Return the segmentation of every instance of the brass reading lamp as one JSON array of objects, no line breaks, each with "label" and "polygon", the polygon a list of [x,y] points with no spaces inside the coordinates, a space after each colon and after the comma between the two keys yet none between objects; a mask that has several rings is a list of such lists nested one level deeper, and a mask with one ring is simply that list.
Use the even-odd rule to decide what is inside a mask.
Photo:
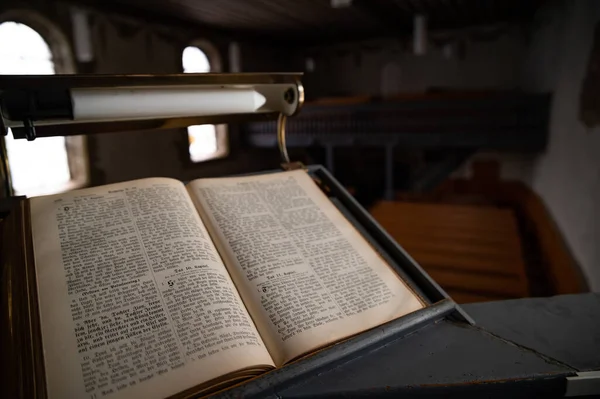
[{"label": "brass reading lamp", "polygon": [[[39,76],[7,75],[0,76],[0,130],[4,136],[11,130],[15,139],[34,140],[39,137],[63,136],[144,130],[181,128],[192,125],[278,119],[278,141],[283,163],[289,163],[285,141],[285,122],[287,117],[298,113],[304,101],[304,93],[299,73],[271,73],[265,74],[241,73],[237,74],[122,75],[61,75]],[[6,154],[2,153],[2,159],[7,192],[11,191]]]}]

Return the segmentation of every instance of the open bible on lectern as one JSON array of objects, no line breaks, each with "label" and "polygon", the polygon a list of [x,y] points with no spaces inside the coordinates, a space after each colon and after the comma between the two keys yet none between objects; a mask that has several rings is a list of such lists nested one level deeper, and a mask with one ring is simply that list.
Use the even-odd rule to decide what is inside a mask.
[{"label": "open bible on lectern", "polygon": [[342,214],[304,170],[257,175],[194,180],[186,186],[176,180],[157,177],[30,199],[30,207],[35,276],[47,396],[51,398],[184,397],[212,392],[279,367],[339,341],[424,307],[421,301]]}]

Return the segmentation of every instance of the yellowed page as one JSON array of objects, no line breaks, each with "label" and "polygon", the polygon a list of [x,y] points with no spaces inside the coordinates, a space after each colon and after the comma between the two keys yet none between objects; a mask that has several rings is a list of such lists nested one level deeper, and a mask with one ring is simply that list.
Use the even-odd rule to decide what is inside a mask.
[{"label": "yellowed page", "polygon": [[394,319],[423,307],[416,295],[411,291],[321,191],[304,170],[231,178],[195,180],[188,185],[192,197],[230,271],[233,279],[275,361],[278,366],[302,354]]},{"label": "yellowed page", "polygon": [[218,254],[183,185],[173,179],[144,179],[51,196],[32,198],[31,203],[34,247],[40,305],[40,315],[49,398],[164,398],[240,369],[251,367],[268,369],[273,363]]}]

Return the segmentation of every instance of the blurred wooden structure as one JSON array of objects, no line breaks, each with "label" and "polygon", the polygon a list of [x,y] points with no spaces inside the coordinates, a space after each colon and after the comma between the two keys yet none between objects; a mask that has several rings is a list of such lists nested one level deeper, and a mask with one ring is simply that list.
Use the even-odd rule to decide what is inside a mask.
[{"label": "blurred wooden structure", "polygon": [[370,211],[378,221],[437,282],[459,303],[475,302],[534,296],[544,296],[583,292],[587,290],[577,265],[564,242],[560,233],[540,198],[530,189],[521,182],[504,182],[499,179],[499,164],[495,161],[474,163],[472,179],[449,179],[433,192],[426,194],[400,194],[400,201],[385,201],[377,203]]},{"label": "blurred wooden structure", "polygon": [[379,203],[371,210],[372,214],[409,254],[457,301],[462,303],[497,300],[530,296],[516,217],[510,209],[449,204],[399,202],[385,201]]},{"label": "blurred wooden structure", "polygon": [[[325,98],[307,102],[303,107],[302,112],[288,121],[286,128],[286,144],[289,150],[308,149],[311,159],[304,159],[305,164],[322,163],[344,184],[353,185],[363,206],[368,206],[382,194],[386,200],[393,200],[398,189],[422,192],[430,191],[444,181],[460,165],[477,151],[512,151],[522,153],[534,153],[542,151],[546,147],[551,96],[547,94],[528,94],[514,91],[447,91],[440,90],[423,93],[407,93],[384,97],[365,96]],[[273,121],[246,123],[242,128],[244,138],[250,146],[260,148],[277,148],[276,125]]]}]

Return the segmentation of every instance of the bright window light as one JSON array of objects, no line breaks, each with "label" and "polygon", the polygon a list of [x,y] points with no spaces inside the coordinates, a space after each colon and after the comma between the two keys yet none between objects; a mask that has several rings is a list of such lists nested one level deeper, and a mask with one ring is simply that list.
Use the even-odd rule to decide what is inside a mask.
[{"label": "bright window light", "polygon": [[199,162],[213,158],[215,153],[218,151],[216,127],[215,125],[194,125],[188,127],[189,150],[190,158],[193,162]]},{"label": "bright window light", "polygon": [[[191,162],[200,162],[216,158],[222,156],[227,153],[227,148],[218,148],[221,141],[221,147],[226,146],[226,140],[219,140],[219,127],[212,125],[196,125],[188,127],[189,151]],[[187,46],[182,53],[182,61],[184,73],[206,73],[211,71],[211,67],[210,62],[206,54],[198,46]],[[225,135],[224,126],[221,126],[221,135]]]},{"label": "bright window light", "polygon": [[210,63],[205,53],[199,48],[195,46],[189,46],[184,49],[182,56],[182,60],[184,71],[184,73],[206,73],[211,71]]},{"label": "bright window light", "polygon": [[[13,189],[16,195],[24,195],[31,196],[55,193],[67,189],[71,178],[65,137],[39,138],[32,142],[24,140],[14,140],[11,132],[5,138]],[[26,25],[14,22],[5,22],[0,24],[0,74],[49,75],[55,73],[54,64],[49,46],[37,32]]]}]

